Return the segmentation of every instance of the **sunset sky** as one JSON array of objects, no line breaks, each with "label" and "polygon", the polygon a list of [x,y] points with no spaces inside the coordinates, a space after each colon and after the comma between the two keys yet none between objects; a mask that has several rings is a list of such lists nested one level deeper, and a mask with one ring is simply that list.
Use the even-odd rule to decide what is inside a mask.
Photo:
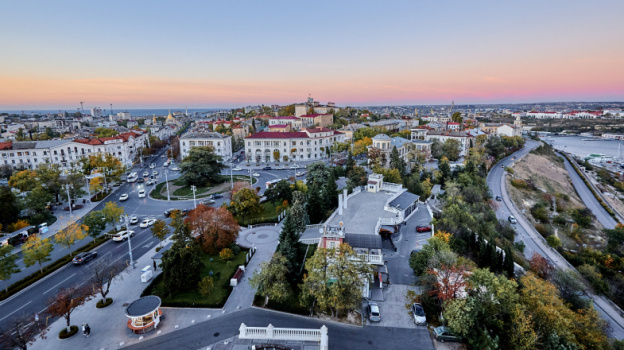
[{"label": "sunset sky", "polygon": [[173,108],[230,107],[260,104],[284,104],[303,101],[309,94],[321,102],[333,101],[340,105],[432,104],[499,103],[565,101],[624,101],[624,0],[584,1],[567,0],[489,1],[257,1],[55,1],[37,2],[0,0],[2,12],[2,33],[0,37],[0,109],[75,109],[83,100],[87,109],[96,106],[107,108],[110,102],[119,108]]}]

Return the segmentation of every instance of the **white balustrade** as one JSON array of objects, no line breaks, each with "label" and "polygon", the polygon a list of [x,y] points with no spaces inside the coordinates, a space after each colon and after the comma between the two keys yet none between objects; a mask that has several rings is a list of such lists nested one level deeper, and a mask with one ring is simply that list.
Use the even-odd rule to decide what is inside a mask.
[{"label": "white balustrade", "polygon": [[269,327],[247,327],[243,322],[239,329],[239,338],[242,339],[269,340],[288,340],[311,341],[320,342],[320,350],[328,350],[328,331],[326,326],[323,326],[319,329],[286,328],[277,328],[269,324]]}]

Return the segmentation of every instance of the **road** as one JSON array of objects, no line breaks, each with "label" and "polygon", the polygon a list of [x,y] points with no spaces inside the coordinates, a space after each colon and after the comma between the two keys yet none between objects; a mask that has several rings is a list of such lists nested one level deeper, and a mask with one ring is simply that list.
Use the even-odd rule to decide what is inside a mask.
[{"label": "road", "polygon": [[606,228],[611,229],[615,228],[617,222],[600,204],[591,191],[586,185],[583,180],[578,174],[568,160],[562,157],[565,163],[565,167],[573,184],[583,203],[594,215],[599,222]]},{"label": "road", "polygon": [[424,327],[415,328],[365,327],[350,326],[333,322],[324,322],[320,320],[257,309],[250,308],[210,320],[158,337],[149,338],[149,334],[143,342],[124,348],[130,350],[148,349],[171,350],[189,350],[204,349],[211,345],[237,335],[241,323],[251,327],[265,327],[271,324],[276,327],[295,328],[314,328],[318,329],[323,325],[328,326],[329,348],[345,350],[376,349],[434,349],[428,330]]},{"label": "road", "polygon": [[[14,314],[22,313],[34,315],[40,314],[45,310],[46,300],[61,288],[72,286],[85,281],[84,271],[86,266],[75,266],[70,263],[8,299],[0,302],[0,324]],[[100,203],[92,210],[101,210],[107,202],[113,202],[123,208],[125,214],[138,216],[139,222],[146,217],[152,217],[164,219],[164,211],[171,208],[182,209],[188,209],[193,208],[193,200],[177,201],[170,201],[156,200],[149,197],[139,198],[138,193],[141,188],[145,188],[148,193],[156,185],[148,186],[143,183],[131,183],[123,182],[106,201]],[[137,225],[132,225],[131,229],[135,231],[135,235],[131,240],[133,257],[136,260],[160,242],[152,236],[149,228],[142,229]],[[109,241],[94,249],[98,254],[97,260],[110,256],[116,260],[129,261],[128,246],[127,242],[117,242]],[[157,182],[162,182],[164,178],[164,172],[168,170],[168,179],[172,180],[181,176],[178,172],[162,167],[165,159],[161,158],[165,150],[145,162],[143,166],[138,166],[132,169],[141,175],[145,171],[157,170],[159,173]],[[266,181],[278,178],[287,178],[304,169],[294,170],[252,170],[259,174],[258,181],[253,187],[261,187],[260,193],[264,192]],[[9,282],[13,283],[38,270],[37,265],[24,269],[21,260],[23,271],[13,276]],[[68,254],[68,249],[55,245],[51,261],[44,266]],[[86,238],[73,245],[71,250],[76,250],[90,242],[92,238]],[[130,198],[125,201],[119,201],[119,196],[126,192]],[[213,206],[218,207],[228,198],[221,198]],[[232,173],[236,175],[245,175],[249,171],[245,170]],[[150,170],[148,166],[152,162],[156,163],[156,168]],[[229,168],[222,172],[223,176],[230,175]]]},{"label": "road", "polygon": [[[548,247],[537,231],[528,222],[524,217],[514,206],[505,187],[504,178],[504,167],[512,165],[514,156],[518,159],[527,154],[531,150],[540,144],[532,140],[527,140],[524,148],[505,158],[498,163],[491,170],[487,177],[487,181],[493,196],[501,196],[503,200],[498,202],[499,206],[496,212],[498,220],[507,220],[510,215],[514,215],[519,223],[513,226],[516,231],[515,242],[522,241],[525,245],[524,255],[529,260],[535,252],[547,259],[555,267],[566,270],[573,268],[566,260],[553,249]],[[587,296],[593,300],[593,304],[595,308],[609,325],[609,332],[611,337],[619,339],[624,339],[624,318],[619,314],[618,309],[612,306],[611,302],[586,290]],[[573,175],[579,176],[572,169],[568,169],[571,179]],[[585,186],[583,182],[579,178],[581,186]],[[579,189],[573,182],[578,191]]]}]

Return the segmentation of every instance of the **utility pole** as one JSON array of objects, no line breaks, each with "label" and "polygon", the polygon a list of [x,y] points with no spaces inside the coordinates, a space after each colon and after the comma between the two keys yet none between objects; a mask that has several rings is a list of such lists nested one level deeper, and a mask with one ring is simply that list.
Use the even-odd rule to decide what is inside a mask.
[{"label": "utility pole", "polygon": [[129,228],[129,219],[127,214],[125,214],[126,230],[128,238],[127,239],[129,251],[130,263],[130,264],[134,270],[135,266],[133,258],[131,242],[131,236]]},{"label": "utility pole", "polygon": [[85,178],[88,192],[89,198],[91,198],[90,190],[90,186],[89,179],[85,174]]},{"label": "utility pole", "polygon": [[166,183],[167,191],[167,200],[170,201],[169,187],[168,184],[168,170],[165,170]]},{"label": "utility pole", "polygon": [[250,182],[250,186],[254,185],[253,184],[252,171],[252,170],[250,167],[249,172]]},{"label": "utility pole", "polygon": [[231,180],[231,189],[233,189],[233,161],[231,161],[230,168],[231,172],[230,170]]},{"label": "utility pole", "polygon": [[195,209],[197,205],[196,202],[196,187],[197,186],[193,185],[192,184],[191,189],[193,192],[194,207]]},{"label": "utility pole", "polygon": [[68,197],[69,207],[70,216],[73,216],[72,211],[72,205],[70,195],[69,189],[69,185],[66,185],[67,197]]}]

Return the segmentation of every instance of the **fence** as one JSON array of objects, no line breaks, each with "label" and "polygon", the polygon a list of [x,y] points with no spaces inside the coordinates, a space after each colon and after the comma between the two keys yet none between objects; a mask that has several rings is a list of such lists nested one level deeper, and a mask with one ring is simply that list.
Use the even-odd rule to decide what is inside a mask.
[{"label": "fence", "polygon": [[276,328],[270,324],[268,327],[247,327],[243,322],[239,329],[239,339],[270,340],[287,340],[310,341],[320,342],[320,350],[328,350],[328,330],[326,326],[323,326],[319,329],[286,328]]}]

